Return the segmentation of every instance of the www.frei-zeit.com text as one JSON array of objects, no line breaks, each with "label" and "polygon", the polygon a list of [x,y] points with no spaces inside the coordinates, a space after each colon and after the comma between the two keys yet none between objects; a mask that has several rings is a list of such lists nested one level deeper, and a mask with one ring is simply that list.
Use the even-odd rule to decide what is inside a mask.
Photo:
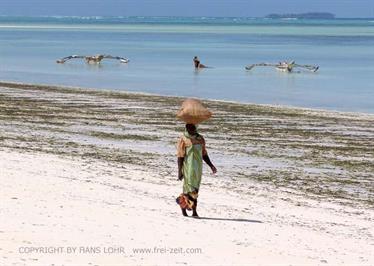
[{"label": "www.frei-zeit.com text", "polygon": [[128,248],[121,246],[107,246],[103,247],[99,246],[50,246],[38,247],[26,246],[22,246],[18,248],[18,252],[22,254],[89,254],[130,254],[128,253],[135,254],[143,255],[150,254],[183,254],[187,255],[189,254],[194,255],[203,253],[201,248],[191,247],[146,247]]}]

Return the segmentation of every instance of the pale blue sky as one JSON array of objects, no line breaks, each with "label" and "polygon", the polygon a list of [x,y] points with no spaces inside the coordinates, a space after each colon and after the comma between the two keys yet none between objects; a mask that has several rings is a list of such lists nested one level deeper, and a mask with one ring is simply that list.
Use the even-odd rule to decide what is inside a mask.
[{"label": "pale blue sky", "polygon": [[374,17],[374,0],[0,0],[0,15],[62,15],[93,16],[233,16],[260,17],[272,13],[293,13],[313,11],[324,11],[334,13],[339,17]]}]

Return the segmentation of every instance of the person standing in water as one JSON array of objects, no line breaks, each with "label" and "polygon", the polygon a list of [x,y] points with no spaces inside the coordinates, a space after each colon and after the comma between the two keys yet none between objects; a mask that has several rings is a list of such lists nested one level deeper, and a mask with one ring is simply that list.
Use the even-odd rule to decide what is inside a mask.
[{"label": "person standing in water", "polygon": [[196,55],[193,59],[193,61],[195,69],[203,68],[207,68],[208,67],[200,63],[200,61],[198,57]]},{"label": "person standing in water", "polygon": [[210,167],[214,175],[217,171],[216,167],[211,162],[205,147],[205,139],[197,131],[195,124],[186,124],[186,128],[184,133],[178,141],[177,146],[178,168],[178,179],[183,181],[183,193],[176,199],[181,208],[183,216],[188,216],[186,210],[193,210],[192,217],[198,217],[197,210],[197,201],[202,175],[202,161],[205,161]]}]

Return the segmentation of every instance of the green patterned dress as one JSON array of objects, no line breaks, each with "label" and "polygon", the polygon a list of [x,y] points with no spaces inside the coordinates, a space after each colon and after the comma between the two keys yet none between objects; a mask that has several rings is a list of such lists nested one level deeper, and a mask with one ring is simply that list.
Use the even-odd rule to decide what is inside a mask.
[{"label": "green patterned dress", "polygon": [[197,134],[192,136],[185,132],[178,142],[178,157],[184,157],[183,167],[182,169],[184,178],[183,189],[183,194],[196,194],[196,198],[199,190],[201,181],[202,173],[203,155],[207,154],[205,147],[205,140],[201,135]]}]

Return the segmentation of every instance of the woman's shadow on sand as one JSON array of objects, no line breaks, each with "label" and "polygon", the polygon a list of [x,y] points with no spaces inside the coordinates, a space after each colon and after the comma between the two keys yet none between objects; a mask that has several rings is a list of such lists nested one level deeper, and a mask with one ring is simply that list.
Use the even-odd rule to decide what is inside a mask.
[{"label": "woman's shadow on sand", "polygon": [[190,218],[193,218],[201,220],[210,220],[221,221],[225,221],[242,222],[259,223],[263,223],[262,221],[249,219],[244,219],[238,218],[234,219],[228,218],[209,217],[194,217],[190,216]]}]

